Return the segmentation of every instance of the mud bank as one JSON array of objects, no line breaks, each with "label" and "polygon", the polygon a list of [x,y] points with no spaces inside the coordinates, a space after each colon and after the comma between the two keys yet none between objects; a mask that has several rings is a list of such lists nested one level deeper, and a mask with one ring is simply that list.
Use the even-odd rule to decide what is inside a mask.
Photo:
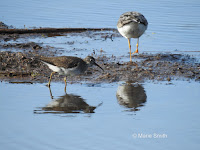
[{"label": "mud bank", "polygon": [[[139,61],[130,63],[131,62],[123,62],[118,58],[116,62],[116,56],[112,56],[111,58],[104,55],[95,55],[97,63],[106,71],[103,72],[95,67],[88,69],[88,71],[82,75],[74,77],[70,76],[67,78],[69,82],[79,82],[84,81],[97,83],[98,82],[114,82],[123,81],[142,82],[147,80],[170,81],[176,79],[193,79],[200,82],[200,64],[193,58],[187,55],[175,54],[157,54],[153,55],[149,54],[140,54],[133,57]],[[26,54],[21,52],[10,52],[6,51],[4,52],[0,52],[0,80],[12,81],[37,82],[47,82],[49,78],[51,72],[46,65],[42,64],[37,58],[34,52],[30,52]],[[63,80],[63,76],[56,75],[53,77],[53,81],[59,81]]]},{"label": "mud bank", "polygon": [[[165,54],[145,54],[145,53],[133,56],[133,62],[123,62],[124,58],[128,59],[128,54],[125,56],[116,57],[115,55],[107,56],[106,53],[101,52],[98,54],[93,51],[93,52],[87,55],[93,55],[96,59],[97,63],[106,71],[103,72],[97,68],[90,68],[87,72],[80,76],[73,77],[69,76],[68,78],[68,82],[91,82],[95,83],[100,82],[116,82],[121,81],[142,82],[147,80],[160,81],[168,81],[180,79],[193,80],[200,81],[200,65],[199,61],[192,57],[188,55],[169,53]],[[3,80],[17,83],[18,82],[25,82],[29,83],[40,82],[46,82],[48,81],[51,70],[37,59],[38,56],[53,56],[62,55],[62,51],[59,51],[58,47],[53,47],[39,43],[31,42],[30,43],[29,38],[38,37],[45,37],[46,38],[54,36],[65,36],[67,31],[59,32],[53,32],[52,34],[52,29],[34,29],[30,30],[22,29],[15,29],[3,28],[5,29],[0,29],[2,33],[0,33],[0,80]],[[112,29],[105,29],[105,31],[98,29],[98,32],[94,30],[95,29],[85,32],[81,30],[75,30],[69,30],[69,32],[74,32],[66,36],[77,36],[93,38],[93,40],[99,40],[104,41],[108,40],[112,42],[114,38],[121,36],[117,32]],[[63,80],[63,77],[58,75],[53,76],[53,81],[59,81]],[[74,41],[69,41],[65,44],[72,45],[73,51],[76,51],[74,44]],[[26,39],[21,43],[12,42],[18,39]],[[50,33],[35,33],[36,30],[38,32],[48,31]],[[19,34],[18,31],[20,32],[23,31],[28,33]],[[112,32],[107,32],[108,30],[112,30]],[[77,35],[76,31],[81,33]],[[6,33],[8,31],[11,33]],[[35,31],[30,33],[30,31]],[[56,31],[57,29],[53,29]],[[43,39],[41,38],[41,42]]]}]

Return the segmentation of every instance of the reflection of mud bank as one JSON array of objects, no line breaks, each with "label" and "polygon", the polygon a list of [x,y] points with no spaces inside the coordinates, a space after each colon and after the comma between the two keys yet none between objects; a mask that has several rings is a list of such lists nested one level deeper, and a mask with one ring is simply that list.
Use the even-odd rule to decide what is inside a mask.
[{"label": "reflection of mud bank", "polygon": [[[159,54],[153,55],[145,54],[141,54],[133,57],[141,60],[136,63],[131,64],[128,62],[120,62],[120,58],[118,62],[117,62],[112,58],[101,55],[96,57],[98,65],[99,64],[104,68],[105,72],[99,72],[97,68],[94,67],[89,69],[84,75],[75,77],[68,77],[68,80],[73,82],[74,81],[78,82],[80,81],[103,82],[107,82],[128,81],[128,80],[141,82],[145,80],[158,80],[162,81],[167,80],[169,81],[173,79],[181,79],[185,78],[190,79],[200,80],[200,64],[195,62],[195,59],[190,57],[186,55],[176,54]],[[30,52],[26,54],[21,52],[0,52],[0,80],[26,80],[33,82],[47,82],[49,75],[51,71],[34,57],[36,55],[35,51]],[[53,80],[56,81],[60,81],[63,79],[57,75]]]}]

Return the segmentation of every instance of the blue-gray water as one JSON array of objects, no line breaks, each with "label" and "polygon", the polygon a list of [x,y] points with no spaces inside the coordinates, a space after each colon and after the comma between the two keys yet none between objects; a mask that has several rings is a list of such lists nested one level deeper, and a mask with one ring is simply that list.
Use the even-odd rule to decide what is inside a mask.
[{"label": "blue-gray water", "polygon": [[[145,82],[141,85],[142,89],[135,93],[135,88],[131,88],[133,92],[132,96],[137,98],[136,100],[124,94],[125,104],[115,94],[123,95],[123,90],[122,83],[103,84],[90,84],[88,83],[67,85],[67,94],[72,97],[78,97],[81,102],[89,106],[99,106],[93,111],[96,113],[86,113],[77,110],[72,113],[58,113],[54,110],[45,111],[43,107],[57,103],[60,96],[64,96],[64,83],[52,83],[52,94],[54,97],[53,101],[50,96],[49,89],[43,84],[10,84],[6,82],[0,82],[0,141],[1,149],[63,149],[137,149],[141,150],[146,149],[196,149],[200,146],[199,141],[200,134],[199,119],[200,113],[199,111],[200,83],[192,81],[173,81],[171,86],[164,82],[152,83]],[[200,12],[200,1],[196,0],[160,1],[138,1],[134,0],[116,1],[79,1],[81,0],[71,1],[61,0],[57,1],[37,0],[38,1],[23,0],[19,1],[11,0],[1,1],[0,8],[0,20],[7,24],[20,28],[44,27],[105,27],[116,28],[116,24],[119,17],[123,12],[130,11],[138,11],[144,14],[149,21],[149,25],[147,31],[140,39],[139,52],[160,52],[185,53],[199,58]],[[74,55],[82,57],[92,53],[93,49],[98,51],[103,48],[105,55],[112,55],[119,56],[126,55],[128,60],[128,41],[122,37],[116,37],[113,41],[109,40],[95,40],[92,38],[66,35],[55,37],[42,38],[18,39],[15,41],[9,41],[0,43],[11,43],[34,42],[41,44],[42,46],[49,45],[63,50],[62,55]],[[155,138],[154,134],[162,135],[163,138]],[[65,43],[75,41],[73,46]],[[136,40],[132,40],[134,50]],[[134,108],[135,104],[141,107]],[[129,106],[128,100],[132,101]],[[142,135],[148,137],[139,137]]]},{"label": "blue-gray water", "polygon": [[[121,103],[116,95],[123,83],[101,84],[96,85],[88,84],[68,84],[67,90],[67,94],[72,94],[81,97],[88,105],[93,106],[101,105],[94,110],[95,113],[85,113],[81,111],[78,113],[60,113],[56,114],[54,110],[47,113],[41,109],[52,102],[48,88],[43,84],[24,85],[18,84],[0,83],[0,118],[1,122],[0,127],[0,141],[1,149],[13,150],[14,149],[46,149],[50,150],[57,149],[111,149],[152,149],[156,150],[163,149],[195,149],[199,147],[200,134],[199,119],[200,112],[199,111],[200,84],[186,81],[177,81],[170,85],[166,85],[168,82],[156,83],[147,83],[139,85],[142,88],[133,88],[133,97],[138,97],[135,102],[134,99],[128,99],[141,105],[137,109],[129,108]],[[52,83],[52,94],[55,100],[64,94],[64,84],[60,83]],[[154,133],[161,136],[159,138],[154,137]],[[121,90],[119,95],[123,95],[123,90]],[[141,137],[141,134],[149,136],[147,137]],[[125,94],[124,96],[128,98],[129,96]],[[141,99],[145,100],[140,102]],[[146,100],[143,99],[146,96]],[[142,96],[143,98],[138,98]]]},{"label": "blue-gray water", "polygon": [[[27,28],[32,27],[105,27],[116,28],[117,20],[122,13],[129,11],[137,11],[143,13],[148,20],[149,25],[145,35],[142,36],[140,42],[140,49],[144,51],[172,51],[176,50],[183,51],[199,51],[200,19],[200,0],[175,0],[177,1],[169,0],[160,1],[156,0],[142,1],[132,0],[113,0],[109,1],[105,0],[98,1],[90,0],[85,1],[77,0],[72,1],[64,0],[55,1],[43,0],[37,0],[33,1],[29,0],[22,0],[18,1],[14,0],[1,1],[0,10],[0,20],[9,25],[12,25],[19,28],[24,28],[24,24]],[[120,39],[125,43],[123,48],[127,48],[127,40],[122,38]],[[136,42],[134,41],[134,47]]]}]

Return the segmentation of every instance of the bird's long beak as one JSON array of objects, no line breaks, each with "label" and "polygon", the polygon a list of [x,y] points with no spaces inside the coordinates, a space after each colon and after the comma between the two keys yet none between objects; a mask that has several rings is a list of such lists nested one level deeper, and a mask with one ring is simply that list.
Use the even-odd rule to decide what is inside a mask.
[{"label": "bird's long beak", "polygon": [[104,70],[104,69],[98,65],[98,64],[94,62],[94,65],[98,66],[103,72]]}]

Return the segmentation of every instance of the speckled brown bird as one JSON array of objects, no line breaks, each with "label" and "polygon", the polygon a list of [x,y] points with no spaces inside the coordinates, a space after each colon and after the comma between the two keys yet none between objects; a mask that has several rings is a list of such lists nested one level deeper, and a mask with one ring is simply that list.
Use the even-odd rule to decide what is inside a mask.
[{"label": "speckled brown bird", "polygon": [[[130,52],[130,61],[132,61],[132,59],[131,55],[135,53],[138,53],[138,50],[139,38],[145,31],[147,29],[148,23],[146,19],[141,13],[137,12],[127,12],[123,14],[122,14],[119,19],[117,24],[117,28],[120,34],[124,37],[128,39],[128,43]],[[136,51],[133,53],[131,53],[131,48],[130,39],[133,38],[137,38]]]},{"label": "speckled brown bird", "polygon": [[65,86],[65,92],[66,90],[66,84],[67,86],[66,80],[66,76],[73,75],[78,75],[84,73],[88,68],[89,67],[95,65],[102,69],[103,70],[95,61],[95,60],[92,56],[88,56],[84,59],[78,58],[79,57],[67,56],[60,56],[58,57],[41,57],[40,60],[50,68],[53,72],[51,73],[49,81],[47,85],[50,87],[51,80],[54,73],[58,73],[65,76],[64,78]]}]

